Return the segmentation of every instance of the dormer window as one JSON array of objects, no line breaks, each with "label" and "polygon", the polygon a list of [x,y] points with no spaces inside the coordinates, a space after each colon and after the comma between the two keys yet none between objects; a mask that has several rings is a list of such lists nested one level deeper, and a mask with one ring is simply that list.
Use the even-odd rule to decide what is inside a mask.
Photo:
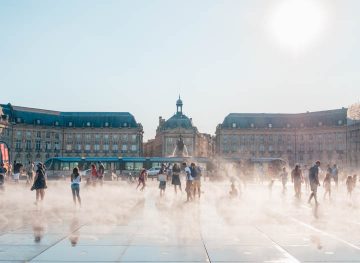
[{"label": "dormer window", "polygon": [[232,124],[232,128],[236,128],[236,123],[234,121]]},{"label": "dormer window", "polygon": [[254,123],[251,123],[250,126],[252,128],[254,128]]},{"label": "dormer window", "polygon": [[57,121],[55,121],[55,126],[59,126],[59,122]]},{"label": "dormer window", "polygon": [[73,126],[73,122],[69,121],[71,122],[68,122],[68,126],[71,127]]},{"label": "dormer window", "polygon": [[21,123],[21,118],[17,117],[19,118],[16,118],[16,122],[19,123]]},{"label": "dormer window", "polygon": [[40,125],[41,124],[41,120],[39,119],[37,119],[36,122],[37,125]]},{"label": "dormer window", "polygon": [[341,121],[340,119],[338,122],[338,125],[342,125],[343,123],[342,119]]},{"label": "dormer window", "polygon": [[123,124],[123,127],[127,127],[128,125],[125,121]]},{"label": "dormer window", "polygon": [[104,126],[107,127],[109,127],[109,123],[107,122],[105,122]]},{"label": "dormer window", "polygon": [[91,125],[90,121],[89,123],[88,121],[86,124],[87,127],[90,127]]},{"label": "dormer window", "polygon": [[322,122],[320,122],[319,121],[318,126],[322,126]]},{"label": "dormer window", "polygon": [[272,124],[270,122],[268,125],[268,128],[272,128]]}]

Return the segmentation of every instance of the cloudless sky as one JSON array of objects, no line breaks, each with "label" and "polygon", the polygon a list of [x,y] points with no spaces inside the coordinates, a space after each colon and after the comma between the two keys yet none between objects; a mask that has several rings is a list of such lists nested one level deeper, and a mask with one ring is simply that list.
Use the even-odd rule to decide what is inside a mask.
[{"label": "cloudless sky", "polygon": [[175,103],[180,93],[184,103],[184,113],[192,118],[199,131],[214,134],[217,125],[231,112],[302,112],[341,108],[360,100],[360,15],[360,0],[316,0],[327,15],[321,34],[312,44],[303,49],[294,51],[284,48],[269,31],[268,26],[272,10],[283,0],[228,0],[224,1],[204,0],[157,1],[153,0],[103,1],[23,1],[1,0],[0,5],[0,103],[63,111],[129,111],[144,127],[146,139],[154,137],[159,116],[169,119],[176,111]]}]

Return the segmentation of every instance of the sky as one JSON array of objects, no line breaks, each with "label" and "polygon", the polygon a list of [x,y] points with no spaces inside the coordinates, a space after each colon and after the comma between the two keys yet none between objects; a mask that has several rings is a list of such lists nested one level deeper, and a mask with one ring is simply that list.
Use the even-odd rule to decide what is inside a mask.
[{"label": "sky", "polygon": [[62,111],[124,111],[132,113],[143,126],[145,140],[154,138],[159,116],[168,119],[176,112],[175,102],[180,94],[184,104],[183,112],[192,119],[200,132],[214,134],[217,126],[230,112],[250,112],[291,113],[322,110],[346,107],[360,100],[360,32],[360,0],[217,0],[186,0],[70,1],[23,1],[1,0],[0,5],[0,103]]}]

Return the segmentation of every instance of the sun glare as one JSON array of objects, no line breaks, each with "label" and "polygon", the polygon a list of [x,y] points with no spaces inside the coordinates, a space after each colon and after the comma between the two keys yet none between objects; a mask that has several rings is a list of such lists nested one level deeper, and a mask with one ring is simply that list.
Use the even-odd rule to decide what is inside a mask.
[{"label": "sun glare", "polygon": [[306,48],[317,40],[324,28],[326,15],[324,7],[320,5],[317,1],[301,0],[284,0],[273,9],[270,15],[269,30],[271,34],[281,46],[296,51],[300,51]]}]

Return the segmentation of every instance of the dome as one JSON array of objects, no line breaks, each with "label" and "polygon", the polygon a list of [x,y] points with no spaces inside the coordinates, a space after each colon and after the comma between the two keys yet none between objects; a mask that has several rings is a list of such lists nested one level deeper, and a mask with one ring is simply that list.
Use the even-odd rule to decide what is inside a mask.
[{"label": "dome", "polygon": [[176,103],[177,106],[182,106],[183,104],[182,100],[181,99],[179,95],[179,98]]},{"label": "dome", "polygon": [[164,123],[163,128],[164,129],[174,129],[179,128],[192,129],[193,127],[191,120],[185,115],[181,114],[176,114],[173,116]]}]

